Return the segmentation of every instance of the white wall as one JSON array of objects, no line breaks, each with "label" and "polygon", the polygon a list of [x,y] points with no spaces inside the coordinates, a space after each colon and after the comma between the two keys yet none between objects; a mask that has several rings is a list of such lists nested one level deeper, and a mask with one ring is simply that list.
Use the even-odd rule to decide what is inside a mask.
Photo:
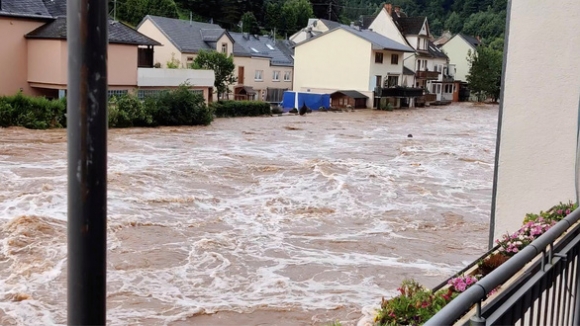
[{"label": "white wall", "polygon": [[171,42],[152,22],[148,17],[139,27],[138,31],[143,34],[157,41],[163,45],[159,46],[154,46],[154,63],[160,63],[162,67],[166,67],[167,62],[172,59],[172,54],[174,58],[181,61],[181,63],[185,63],[182,57],[181,53]]},{"label": "white wall", "polygon": [[[370,78],[368,91],[373,91],[376,83],[376,76],[380,75],[382,78],[382,85],[385,79],[390,75],[399,77],[398,83],[400,86],[402,80],[404,53],[400,52],[388,51],[385,50],[381,51],[372,51],[370,61],[371,62],[370,69]],[[375,63],[375,53],[383,53],[383,63]],[[391,55],[398,55],[398,64],[391,64]]]},{"label": "white wall", "polygon": [[[368,28],[371,29],[375,32],[391,39],[402,44],[407,45],[404,37],[403,37],[390,16],[385,8],[383,7],[375,19]],[[417,46],[412,44],[411,44],[412,47]]]},{"label": "white wall", "polygon": [[545,210],[561,201],[575,200],[575,168],[577,128],[580,92],[580,61],[578,57],[580,50],[580,0],[561,0],[556,4],[549,0],[511,0],[507,57],[502,105],[499,155],[496,169],[497,177],[495,203],[495,239],[507,231],[512,232],[519,228],[526,213]]},{"label": "white wall", "polygon": [[449,58],[451,63],[456,65],[456,72],[455,79],[457,80],[466,81],[466,76],[469,74],[470,66],[468,59],[467,60],[469,51],[474,52],[475,48],[471,46],[459,35],[455,35],[453,38],[440,48],[447,54]]}]

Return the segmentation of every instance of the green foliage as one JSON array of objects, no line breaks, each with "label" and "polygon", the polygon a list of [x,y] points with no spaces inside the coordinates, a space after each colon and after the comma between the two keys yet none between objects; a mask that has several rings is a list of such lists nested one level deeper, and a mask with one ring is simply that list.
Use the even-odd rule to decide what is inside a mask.
[{"label": "green foliage", "polygon": [[[116,7],[117,5],[116,16],[117,20],[123,21],[132,26],[137,26],[146,15],[152,15],[173,18],[179,18],[178,9],[175,0],[117,0]],[[109,0],[109,7],[112,12],[114,5],[114,1]]]},{"label": "green foliage", "polygon": [[127,94],[119,97],[114,97],[109,100],[109,127],[113,127],[122,128],[138,126],[149,126],[153,124],[153,118],[150,112],[146,111],[142,102],[135,96],[131,94]]},{"label": "green foliage", "polygon": [[166,64],[167,68],[172,69],[179,69],[181,64],[179,60],[175,58],[175,54],[173,52],[172,55],[171,59],[166,62]]},{"label": "green foliage", "polygon": [[475,13],[469,16],[465,21],[462,32],[468,35],[479,36],[485,39],[498,37],[504,33],[506,20],[506,12],[496,13],[491,10]]},{"label": "green foliage", "polygon": [[259,101],[219,101],[213,103],[210,105],[215,113],[216,117],[228,117],[251,116],[256,116],[271,115],[270,103]]},{"label": "green foliage", "polygon": [[256,18],[252,12],[247,12],[241,17],[242,27],[242,32],[254,34],[260,34],[260,29],[258,25],[258,22]]},{"label": "green foliage", "polygon": [[470,65],[470,70],[467,79],[471,91],[477,95],[479,101],[483,101],[486,97],[490,97],[495,101],[499,98],[501,85],[502,62],[503,60],[502,52],[493,49],[489,47],[480,46],[475,53],[472,53],[469,58]]},{"label": "green foliage", "polygon": [[524,224],[532,221],[536,221],[541,218],[544,220],[552,222],[553,221],[558,222],[564,218],[577,208],[578,208],[578,204],[571,202],[565,203],[560,202],[559,204],[552,207],[546,211],[540,211],[540,214],[530,213],[526,214],[524,221]]},{"label": "green foliage", "polygon": [[213,120],[213,111],[206,105],[202,95],[192,92],[187,85],[181,85],[178,89],[162,92],[160,94],[146,98],[144,104],[145,112],[152,117],[151,125],[175,126],[182,125],[209,125]]},{"label": "green foliage", "polygon": [[20,91],[17,95],[11,96],[0,97],[0,127],[19,126],[32,129],[41,129],[66,127],[66,100],[49,100],[43,97],[33,97],[25,96]]},{"label": "green foliage", "polygon": [[412,325],[420,325],[424,323],[434,315],[458,294],[449,289],[434,293],[430,290],[426,289],[416,282],[412,280],[404,280],[399,290],[401,294],[388,300],[382,300],[380,309],[376,317],[375,321],[378,325],[385,326]]},{"label": "green foliage", "polygon": [[221,98],[222,94],[227,94],[229,91],[229,86],[235,83],[237,79],[234,75],[235,66],[233,61],[233,57],[220,52],[212,51],[205,51],[201,50],[191,65],[191,68],[196,69],[206,69],[213,70],[215,74],[215,80],[214,85],[218,93],[218,100]]},{"label": "green foliage", "polygon": [[452,33],[456,33],[461,31],[463,27],[463,21],[460,16],[457,12],[452,12],[449,16],[445,22],[444,27],[447,30],[451,31]]}]

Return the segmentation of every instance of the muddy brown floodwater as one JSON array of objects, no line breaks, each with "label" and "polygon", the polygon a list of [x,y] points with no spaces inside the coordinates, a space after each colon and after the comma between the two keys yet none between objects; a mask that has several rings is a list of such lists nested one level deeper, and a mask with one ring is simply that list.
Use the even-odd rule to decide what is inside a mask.
[{"label": "muddy brown floodwater", "polygon": [[[109,131],[108,190],[108,324],[113,325],[317,325],[339,320],[345,325],[355,325],[363,310],[377,306],[383,296],[390,297],[404,278],[412,278],[433,287],[486,250],[496,132],[497,107],[466,104],[388,112],[315,113],[305,116],[218,119],[210,127],[197,127],[113,130]],[[0,129],[0,325],[49,325],[66,323],[66,130],[35,131],[18,128]]]}]

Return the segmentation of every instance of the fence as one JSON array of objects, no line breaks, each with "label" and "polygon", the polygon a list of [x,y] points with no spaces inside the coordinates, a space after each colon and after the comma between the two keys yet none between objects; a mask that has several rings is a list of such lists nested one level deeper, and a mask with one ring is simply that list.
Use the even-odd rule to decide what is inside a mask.
[{"label": "fence", "polygon": [[[450,325],[454,324],[465,325],[527,325],[579,325],[580,300],[576,300],[579,293],[578,268],[580,247],[580,209],[577,209],[491,273],[472,286],[452,301],[428,321],[425,325]],[[484,302],[490,292],[503,284],[498,294]],[[474,316],[468,316],[475,304]],[[503,285],[508,279],[511,284]],[[460,318],[466,322],[457,322]]]}]

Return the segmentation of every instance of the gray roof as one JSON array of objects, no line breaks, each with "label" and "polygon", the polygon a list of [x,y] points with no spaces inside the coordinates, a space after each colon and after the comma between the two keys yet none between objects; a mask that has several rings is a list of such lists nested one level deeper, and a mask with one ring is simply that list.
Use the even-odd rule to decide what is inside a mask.
[{"label": "gray roof", "polygon": [[[52,18],[52,16],[46,7],[42,0],[0,0],[0,16],[15,16],[19,17],[42,18]],[[67,1],[65,0],[56,0],[59,1]]]},{"label": "gray roof", "polygon": [[415,72],[414,71],[410,69],[405,66],[403,68],[403,75],[415,75]]},{"label": "gray roof", "polygon": [[349,32],[371,43],[375,49],[380,49],[397,51],[404,52],[415,52],[415,50],[408,46],[397,42],[391,39],[369,30],[360,29],[357,27],[352,27],[344,25],[338,25],[340,26],[328,32],[318,36],[309,39],[295,46],[299,46],[301,45],[317,39],[337,30],[341,29]]},{"label": "gray roof", "polygon": [[428,45],[429,54],[433,57],[435,58],[439,58],[448,59],[448,56],[438,47],[432,42],[430,41]]},{"label": "gray roof", "polygon": [[[180,52],[191,53],[196,53],[202,50],[211,50],[215,49],[215,43],[209,44],[215,42],[225,33],[227,34],[226,30],[215,24],[204,23],[186,20],[175,19],[156,16],[147,15],[137,28],[139,28],[144,21],[148,19],[163,33]],[[234,54],[242,49],[237,49],[234,45]]]},{"label": "gray roof", "polygon": [[[42,0],[46,8],[51,16],[56,17],[66,17],[67,13],[67,1],[65,0]],[[7,1],[5,0],[0,0],[1,1]]]},{"label": "gray roof", "polygon": [[[159,45],[161,44],[154,40],[119,22],[115,21],[109,20],[109,43],[140,45]],[[25,38],[36,39],[66,39],[67,35],[67,23],[65,17],[59,17],[53,21],[42,26],[27,34]]]},{"label": "gray roof", "polygon": [[480,41],[473,37],[465,35],[466,34],[461,33],[457,34],[460,36],[467,42],[474,47],[476,47],[480,45],[481,43]]},{"label": "gray roof", "polygon": [[330,30],[340,26],[341,24],[341,23],[325,19],[319,19],[319,21],[323,22],[328,28]]},{"label": "gray roof", "polygon": [[230,33],[235,42],[234,49],[236,49],[236,46],[245,52],[239,51],[240,55],[244,53],[250,56],[261,56],[270,58],[271,65],[286,66],[293,66],[293,60],[291,56],[291,51],[287,42],[273,39],[271,36],[266,36],[252,35],[245,33]]}]

